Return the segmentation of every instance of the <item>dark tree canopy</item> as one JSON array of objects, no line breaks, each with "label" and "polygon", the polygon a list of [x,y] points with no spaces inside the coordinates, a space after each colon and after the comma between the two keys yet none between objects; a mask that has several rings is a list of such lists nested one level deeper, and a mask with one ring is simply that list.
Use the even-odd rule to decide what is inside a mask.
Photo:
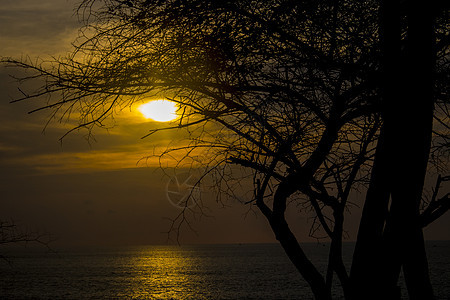
[{"label": "dark tree canopy", "polygon": [[[76,112],[80,125],[73,129],[101,127],[121,109],[146,98],[163,97],[178,103],[180,118],[166,129],[185,128],[191,132],[189,143],[182,147],[168,150],[185,152],[182,160],[193,162],[194,167],[204,166],[205,174],[216,173],[218,193],[233,194],[232,181],[241,179],[234,171],[238,165],[253,184],[252,197],[244,203],[256,206],[267,219],[288,256],[311,287],[317,299],[330,299],[333,274],[337,274],[345,293],[349,297],[349,276],[342,261],[341,245],[344,233],[344,213],[351,205],[349,198],[352,192],[368,185],[376,147],[383,121],[383,104],[380,32],[379,1],[355,1],[339,0],[317,1],[218,1],[84,0],[77,11],[85,22],[71,55],[53,61],[36,63],[7,59],[3,61],[35,72],[27,79],[42,78],[45,82],[41,89],[16,101],[46,96],[48,103],[38,109],[51,109],[58,118]],[[434,128],[432,158],[440,173],[446,172],[448,167],[449,117],[449,25],[448,11],[435,16]],[[288,226],[285,216],[290,202],[316,213],[311,235],[319,231],[331,240],[328,271],[324,276],[311,264]],[[424,203],[423,227],[448,209],[448,198],[435,195],[429,206]],[[187,207],[174,221],[173,228],[179,228],[190,214],[202,209],[200,201],[197,207]],[[407,41],[408,26],[401,23],[402,42]]]}]

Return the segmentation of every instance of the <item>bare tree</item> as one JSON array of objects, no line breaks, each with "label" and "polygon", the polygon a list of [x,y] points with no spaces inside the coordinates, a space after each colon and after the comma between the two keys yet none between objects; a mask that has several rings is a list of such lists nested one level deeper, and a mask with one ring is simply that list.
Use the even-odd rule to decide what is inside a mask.
[{"label": "bare tree", "polygon": [[[3,246],[17,244],[23,245],[32,244],[40,244],[48,248],[49,248],[49,244],[53,241],[52,237],[49,234],[36,231],[27,230],[12,221],[8,221],[0,220],[0,247]],[[0,258],[8,261],[8,258],[5,256],[0,254]]]},{"label": "bare tree", "polygon": [[[160,155],[184,152],[180,163],[191,163],[192,167],[202,167],[217,180],[218,200],[224,195],[235,196],[232,184],[247,178],[252,184],[251,197],[241,202],[256,207],[268,221],[277,239],[298,271],[309,284],[317,299],[331,299],[331,287],[335,274],[341,284],[346,298],[354,297],[354,288],[342,259],[345,211],[351,208],[350,198],[353,190],[367,186],[372,173],[371,184],[375,183],[373,160],[378,141],[377,158],[383,150],[379,141],[380,129],[386,120],[383,104],[384,95],[380,92],[382,77],[380,57],[384,50],[380,45],[378,13],[379,1],[238,1],[218,1],[85,0],[78,9],[85,22],[72,54],[54,61],[33,63],[25,60],[4,59],[8,63],[35,73],[19,80],[42,78],[45,82],[41,89],[15,101],[47,96],[47,104],[38,109],[53,109],[54,117],[62,119],[75,111],[79,113],[79,125],[73,129],[101,127],[122,108],[149,97],[164,97],[178,103],[180,117],[173,126],[158,130],[186,128],[192,134],[186,146],[170,149]],[[311,235],[323,234],[331,241],[327,274],[321,274],[308,258],[288,224],[285,214],[286,210],[299,206],[315,214]],[[446,153],[448,137],[448,96],[445,81],[448,76],[448,31],[448,19],[442,18],[436,32],[436,53],[440,74],[433,83],[438,90],[436,119],[442,125],[435,135],[435,154]],[[190,215],[202,212],[202,202],[193,207],[187,206],[173,221],[172,228],[178,229],[188,221]],[[423,220],[434,220],[426,216],[428,211],[437,216],[448,209],[448,196],[425,207]],[[386,223],[383,206],[381,212],[371,211],[371,215],[381,218],[381,225]],[[445,170],[447,160],[439,154],[441,171]]]}]

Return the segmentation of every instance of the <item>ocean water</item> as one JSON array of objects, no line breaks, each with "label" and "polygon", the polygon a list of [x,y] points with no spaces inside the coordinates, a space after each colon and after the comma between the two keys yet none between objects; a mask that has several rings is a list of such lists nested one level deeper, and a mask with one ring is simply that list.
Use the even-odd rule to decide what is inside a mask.
[{"label": "ocean water", "polygon": [[[8,254],[11,264],[0,262],[0,299],[313,299],[312,295],[306,283],[291,264],[278,244],[245,244],[239,245],[154,246],[61,250],[57,254],[29,249],[21,249]],[[429,263],[432,279],[438,299],[450,299],[450,242],[428,242]],[[326,261],[326,245],[315,243],[305,245],[305,250],[323,272]],[[346,243],[343,250],[347,253],[346,262],[350,262],[351,252],[354,244]],[[334,288],[334,299],[341,299],[339,288]]]}]

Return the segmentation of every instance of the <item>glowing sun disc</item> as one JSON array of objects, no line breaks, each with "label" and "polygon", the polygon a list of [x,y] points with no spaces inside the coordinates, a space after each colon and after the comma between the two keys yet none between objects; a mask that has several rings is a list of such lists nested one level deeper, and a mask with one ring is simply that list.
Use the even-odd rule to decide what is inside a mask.
[{"label": "glowing sun disc", "polygon": [[176,103],[166,100],[155,100],[144,104],[138,107],[138,110],[143,114],[145,118],[160,122],[165,122],[173,120],[177,118],[176,110],[177,111]]}]

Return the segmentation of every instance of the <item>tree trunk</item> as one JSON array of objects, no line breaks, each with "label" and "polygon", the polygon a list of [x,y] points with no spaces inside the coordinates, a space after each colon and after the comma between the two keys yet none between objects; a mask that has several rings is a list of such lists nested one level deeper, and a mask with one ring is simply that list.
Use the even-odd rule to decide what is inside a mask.
[{"label": "tree trunk", "polygon": [[[291,180],[287,180],[280,183],[276,191],[274,196],[273,211],[268,208],[262,200],[262,198],[257,200],[257,206],[268,220],[273,232],[283,248],[286,254],[302,276],[308,283],[314,295],[316,300],[331,300],[331,294],[327,291],[324,278],[307,257],[288,225],[285,218],[286,202],[288,197],[296,191]],[[290,179],[295,177],[293,175]]]},{"label": "tree trunk", "polygon": [[291,261],[310,286],[316,300],[331,300],[331,296],[329,292],[326,288],[326,285],[323,277],[305,255],[297,240],[284,219],[278,219],[274,218],[270,220],[270,224],[275,235]]},{"label": "tree trunk", "polygon": [[[370,183],[364,206],[357,237],[350,274],[351,299],[384,299],[387,293],[387,289],[386,285],[383,281],[385,274],[381,266],[383,258],[383,250],[382,245],[383,231],[388,210],[389,194],[388,181],[386,175],[389,170],[389,161],[388,163],[384,137],[384,126],[378,142],[374,165],[372,170]],[[393,290],[390,294],[395,293]]]},{"label": "tree trunk", "polygon": [[[417,1],[408,1],[406,13],[408,23],[406,48],[401,52],[399,23],[400,19],[398,2],[385,0],[383,4],[382,21],[383,79],[382,89],[383,103],[383,132],[377,150],[371,181],[364,208],[353,263],[351,277],[355,291],[355,299],[367,298],[399,299],[400,295],[396,287],[402,266],[410,299],[434,299],[430,282],[423,235],[419,220],[419,209],[431,142],[433,109],[433,20],[431,10]],[[392,201],[386,220],[389,193]],[[372,295],[364,296],[364,290]],[[384,235],[380,242],[380,231]]]},{"label": "tree trunk", "polygon": [[381,64],[382,78],[381,87],[383,124],[378,142],[369,188],[367,192],[356,243],[350,276],[350,280],[354,299],[399,299],[399,293],[396,284],[389,286],[383,266],[383,262],[387,253],[383,246],[383,235],[388,209],[391,186],[390,174],[392,165],[391,154],[395,146],[392,129],[395,128],[395,120],[392,116],[392,106],[400,96],[400,91],[398,85],[398,80],[400,72],[400,5],[398,0],[386,0],[382,2],[380,14],[380,29],[382,53],[383,55]]},{"label": "tree trunk", "polygon": [[[419,210],[431,144],[433,113],[433,67],[434,63],[433,46],[433,19],[430,7],[422,4],[415,0],[410,1],[406,11],[407,15],[408,33],[403,62],[402,74],[399,86],[404,93],[397,100],[393,106],[392,122],[395,126],[392,138],[395,145],[391,160],[396,162],[395,169],[390,173],[394,175],[392,179],[392,201],[389,227],[386,233],[386,241],[395,255],[391,257],[392,261],[385,265],[394,275],[399,273],[400,265],[402,265],[410,299],[433,299],[433,293],[428,272],[428,267],[422,230],[419,220]],[[394,276],[390,284],[399,279]]]}]

